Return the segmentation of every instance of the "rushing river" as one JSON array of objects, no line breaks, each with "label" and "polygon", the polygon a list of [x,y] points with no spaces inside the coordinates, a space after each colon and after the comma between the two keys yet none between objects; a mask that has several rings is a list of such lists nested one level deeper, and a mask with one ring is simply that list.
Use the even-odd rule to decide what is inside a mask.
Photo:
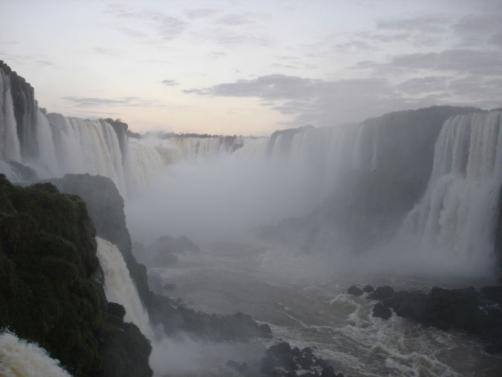
[{"label": "rushing river", "polygon": [[[388,278],[380,276],[369,281],[354,281],[349,277],[332,276],[324,274],[322,278],[288,270],[288,261],[276,262],[266,250],[235,244],[219,244],[208,248],[200,255],[184,256],[176,267],[152,270],[152,276],[157,276],[168,288],[172,283],[177,287],[168,294],[182,299],[192,307],[209,312],[224,313],[244,312],[270,325],[276,339],[283,339],[295,345],[313,347],[320,356],[334,361],[337,370],[348,376],[439,376],[459,376],[500,377],[502,369],[502,357],[485,354],[477,342],[461,334],[444,332],[431,328],[427,329],[395,316],[387,322],[371,316],[372,303],[363,297],[352,297],[345,292],[352,283],[389,283],[396,288],[420,288],[420,280]],[[443,283],[452,287],[452,281]],[[282,271],[277,265],[286,266]]]}]

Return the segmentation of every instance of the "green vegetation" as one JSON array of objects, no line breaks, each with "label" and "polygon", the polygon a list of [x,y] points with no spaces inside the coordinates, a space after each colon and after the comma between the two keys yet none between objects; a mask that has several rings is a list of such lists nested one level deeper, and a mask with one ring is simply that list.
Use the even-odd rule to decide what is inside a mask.
[{"label": "green vegetation", "polygon": [[[135,326],[123,323],[123,315],[117,315],[117,309],[112,310],[106,301],[103,289],[103,275],[96,256],[95,229],[88,215],[84,202],[77,196],[60,194],[52,184],[38,184],[25,188],[12,185],[0,174],[0,327],[13,331],[20,337],[36,342],[46,349],[52,357],[59,359],[69,372],[76,377],[118,376],[145,377],[152,375],[147,361],[151,346]],[[122,364],[127,365],[133,361],[139,365],[119,375],[117,365]]]}]

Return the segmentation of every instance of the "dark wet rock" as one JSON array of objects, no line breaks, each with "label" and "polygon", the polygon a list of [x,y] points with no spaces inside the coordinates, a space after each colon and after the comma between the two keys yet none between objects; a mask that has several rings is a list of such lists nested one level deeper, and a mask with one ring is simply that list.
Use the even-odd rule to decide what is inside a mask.
[{"label": "dark wet rock", "polygon": [[368,295],[368,298],[375,300],[381,300],[392,297],[395,293],[392,287],[388,286],[380,286],[382,287],[378,287],[372,292]]},{"label": "dark wet rock", "polygon": [[179,261],[179,256],[175,254],[167,252],[161,252],[159,253],[158,253],[154,256],[152,265],[158,267],[167,267],[176,265]]},{"label": "dark wet rock", "polygon": [[354,285],[353,285],[348,288],[347,293],[349,293],[349,294],[357,297],[363,295],[363,290],[358,287]]},{"label": "dark wet rock", "polygon": [[153,245],[156,249],[178,254],[187,252],[198,253],[200,252],[200,248],[191,240],[185,236],[176,237],[168,236],[163,236],[158,239]]},{"label": "dark wet rock", "polygon": [[152,371],[149,365],[149,358],[151,351],[151,346],[149,342],[135,325],[122,321],[126,311],[122,306],[114,303],[109,303],[107,309],[107,313],[105,325],[102,332],[103,340],[101,351],[102,361],[102,377],[148,377],[152,376]]},{"label": "dark wet rock", "polygon": [[145,255],[150,256],[151,260],[147,258],[145,260],[146,263],[156,266],[163,266],[168,267],[177,264],[181,255],[188,253],[200,253],[200,248],[190,239],[184,236],[177,237],[167,236],[163,236],[158,239],[152,244],[148,248]]},{"label": "dark wet rock", "polygon": [[261,372],[264,377],[294,377],[298,376],[313,377],[343,377],[343,374],[336,374],[332,365],[326,361],[315,356],[311,348],[306,348],[300,349],[296,347],[292,347],[286,342],[282,342],[269,347],[266,351],[261,364]]},{"label": "dark wet rock", "polygon": [[226,363],[227,367],[228,367],[235,370],[239,373],[243,375],[244,375],[248,372],[249,368],[249,367],[248,363],[244,362],[239,362],[232,360],[230,360]]},{"label": "dark wet rock", "polygon": [[381,318],[386,320],[390,318],[392,316],[392,312],[389,306],[387,306],[379,302],[373,307],[372,314],[374,317]]},{"label": "dark wet rock", "polygon": [[374,288],[370,285],[366,285],[363,287],[363,291],[366,293],[370,293],[374,291]]},{"label": "dark wet rock", "polygon": [[112,180],[106,177],[100,176],[94,176],[87,174],[69,174],[61,178],[51,180],[61,191],[80,196],[86,204],[91,218],[96,228],[97,235],[102,238],[107,240],[117,246],[121,252],[143,303],[147,308],[149,305],[151,292],[148,286],[146,267],[138,262],[133,254],[132,249],[131,237],[127,228],[124,210],[124,201],[118,190]]},{"label": "dark wet rock", "polygon": [[[78,196],[61,194],[54,185],[48,183],[38,184],[24,188],[10,184],[4,176],[0,175],[0,328],[8,328],[22,338],[40,344],[53,357],[57,358],[74,377],[149,377],[153,374],[148,365],[148,359],[151,349],[147,340],[134,325],[123,323],[124,311],[119,305],[106,303],[103,285],[103,275],[96,253],[95,230],[83,201]],[[128,373],[116,374],[117,367],[110,368],[105,374],[106,365],[128,365],[130,360],[137,364],[130,367]]]},{"label": "dark wet rock", "polygon": [[167,334],[173,335],[181,332],[189,334],[195,337],[215,341],[223,341],[246,340],[259,337],[264,338],[271,338],[271,330],[269,326],[265,324],[260,324],[253,320],[251,316],[242,313],[238,313],[231,315],[222,315],[210,314],[194,310],[185,306],[183,303],[169,298],[165,296],[153,295],[152,298],[151,317],[154,322],[159,323]]},{"label": "dark wet rock", "polygon": [[482,341],[485,346],[486,351],[494,353],[502,352],[502,286],[491,286],[477,290],[473,288],[455,289],[432,288],[428,293],[417,291],[403,291],[395,292],[389,287],[379,287],[368,297],[380,302],[375,307],[379,306],[378,314],[383,313],[385,309],[392,310],[398,315],[426,326],[431,326],[446,331],[461,331],[476,337]]}]

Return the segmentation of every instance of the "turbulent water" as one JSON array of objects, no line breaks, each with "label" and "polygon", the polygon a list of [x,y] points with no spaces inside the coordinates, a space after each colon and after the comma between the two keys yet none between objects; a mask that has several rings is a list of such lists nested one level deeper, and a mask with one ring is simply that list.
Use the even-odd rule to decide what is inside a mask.
[{"label": "turbulent water", "polygon": [[[160,276],[163,281],[177,286],[170,294],[182,298],[198,309],[210,312],[232,313],[238,310],[251,314],[254,318],[271,324],[275,339],[282,339],[298,346],[310,346],[320,355],[335,362],[336,370],[353,377],[414,377],[418,376],[443,377],[477,376],[498,377],[502,368],[502,357],[485,355],[480,344],[463,335],[426,328],[395,316],[387,322],[371,316],[372,303],[362,297],[354,297],[345,293],[349,285],[355,283],[391,284],[397,288],[426,288],[435,283],[451,286],[463,286],[465,282],[446,280],[427,283],[383,276],[367,276],[362,280],[354,281],[354,277],[348,274],[341,276],[336,273],[316,274],[322,261],[299,256],[288,256],[278,261],[277,251],[266,246],[260,247],[232,244],[207,245],[202,256],[185,256],[178,266],[165,269],[158,268],[152,272],[152,276]],[[303,268],[304,274],[298,273]]]},{"label": "turbulent water", "polygon": [[58,361],[51,358],[44,349],[33,343],[30,343],[10,333],[0,333],[0,376],[7,377],[71,377],[60,365]]},{"label": "turbulent water", "polygon": [[123,306],[126,311],[125,320],[134,323],[141,330],[143,334],[151,339],[153,334],[148,315],[139,297],[137,289],[132,280],[127,266],[119,249],[113,244],[107,241],[97,237],[97,255],[104,273],[105,281],[105,293],[108,301],[117,303]]}]

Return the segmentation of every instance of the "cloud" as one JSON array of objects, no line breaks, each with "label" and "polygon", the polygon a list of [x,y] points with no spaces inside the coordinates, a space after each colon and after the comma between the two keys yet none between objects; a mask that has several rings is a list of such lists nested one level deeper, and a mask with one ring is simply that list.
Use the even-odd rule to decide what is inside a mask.
[{"label": "cloud", "polygon": [[216,9],[212,8],[198,8],[196,9],[192,9],[186,12],[187,17],[191,19],[197,19],[210,17],[220,12]]},{"label": "cloud", "polygon": [[[172,40],[181,34],[186,29],[186,22],[178,18],[169,15],[163,12],[148,9],[134,10],[126,8],[121,5],[116,4],[109,7],[109,13],[110,13],[119,18],[125,19],[129,22],[136,23],[141,23],[143,27],[150,29],[159,37],[164,40]],[[146,36],[144,32],[128,27],[124,28],[122,25],[119,30],[131,36],[139,37]]]},{"label": "cloud", "polygon": [[47,59],[35,59],[34,63],[41,67],[53,67],[56,65],[53,62]]},{"label": "cloud", "polygon": [[376,27],[381,30],[394,31],[409,31],[424,33],[422,32],[431,33],[443,32],[447,28],[448,18],[442,16],[432,15],[427,16],[420,16],[408,18],[390,19],[377,21]]},{"label": "cloud", "polygon": [[502,17],[502,12],[497,13],[477,14],[466,16],[456,23],[453,28],[454,33],[460,38],[460,43],[464,46],[470,46],[479,47],[480,45],[493,43],[497,44],[497,35],[502,34],[502,25],[501,21]]},{"label": "cloud", "polygon": [[254,17],[249,13],[244,13],[246,14],[229,14],[222,17],[217,20],[217,23],[232,26],[254,23],[255,21]]},{"label": "cloud", "polygon": [[209,96],[242,97],[250,97],[259,99],[264,105],[285,115],[293,116],[293,124],[312,124],[320,126],[359,120],[376,113],[380,113],[401,107],[402,102],[394,88],[387,81],[379,79],[352,79],[331,81],[279,74],[258,77],[254,79],[223,83],[207,88],[186,90],[185,93]]},{"label": "cloud", "polygon": [[462,49],[450,49],[439,52],[417,53],[404,54],[395,56],[387,63],[381,63],[369,61],[364,61],[357,64],[361,68],[366,68],[371,69],[381,74],[389,74],[403,72],[418,71],[423,70],[439,72],[454,72],[464,74],[489,75],[502,75],[502,51],[490,49],[486,50]]},{"label": "cloud", "polygon": [[427,93],[446,91],[448,85],[451,80],[451,77],[445,76],[424,76],[426,77],[421,77],[409,79],[397,85],[397,88],[402,91],[409,94],[415,94],[423,95]]},{"label": "cloud", "polygon": [[94,50],[93,51],[98,54],[110,57],[116,57],[120,56],[120,54],[118,50],[112,48],[100,47],[96,47],[92,49]]},{"label": "cloud", "polygon": [[[218,97],[257,98],[263,105],[290,118],[289,126],[310,124],[320,126],[359,121],[371,116],[397,110],[442,104],[472,105],[487,108],[494,107],[502,102],[502,62],[498,67],[492,56],[479,55],[466,59],[467,51],[446,51],[442,54],[410,54],[397,57],[392,60],[392,69],[397,68],[407,72],[406,78],[395,85],[395,76],[387,79],[385,75],[354,79],[327,80],[280,74],[275,74],[217,84],[210,87],[184,90],[188,94]],[[438,67],[448,71],[453,69],[454,73],[421,76],[412,74],[414,70],[429,69],[436,73]],[[487,72],[501,73],[500,77],[478,75]]]},{"label": "cloud", "polygon": [[496,45],[501,47],[502,49],[502,31],[498,33],[493,35],[491,39],[491,42]]},{"label": "cloud", "polygon": [[167,86],[176,86],[180,84],[177,81],[173,80],[166,79],[161,82],[161,83]]},{"label": "cloud", "polygon": [[406,40],[412,38],[412,34],[407,32],[398,32],[384,33],[366,32],[362,32],[355,35],[368,43],[367,44],[372,42],[389,43],[401,41]]},{"label": "cloud", "polygon": [[336,44],[336,48],[338,49],[347,51],[348,50],[354,51],[355,50],[371,50],[372,48],[371,44],[367,42],[355,40],[350,40],[352,41],[343,42]]},{"label": "cloud", "polygon": [[210,58],[217,59],[222,58],[228,55],[226,54],[228,53],[221,51],[213,51],[208,54],[208,55]]},{"label": "cloud", "polygon": [[29,55],[15,53],[11,53],[0,49],[0,55],[4,61],[8,62],[12,65],[22,65],[24,64],[34,66],[38,68],[54,68],[58,66],[51,60],[47,58],[39,56],[29,54]]},{"label": "cloud", "polygon": [[63,98],[64,100],[69,102],[79,107],[110,107],[117,106],[136,107],[151,106],[155,105],[155,102],[150,100],[139,97],[132,97],[109,98],[87,97],[68,96]]},{"label": "cloud", "polygon": [[248,33],[230,32],[228,31],[217,30],[210,34],[214,41],[221,45],[234,47],[237,46],[253,46],[268,47],[272,46],[272,42],[267,36],[258,34]]},{"label": "cloud", "polygon": [[221,96],[246,97],[255,97],[267,99],[273,98],[277,99],[307,97],[314,95],[316,90],[319,90],[325,81],[304,78],[279,74],[263,76],[249,80],[240,80],[235,82],[219,84],[205,89],[192,89],[184,92],[202,95]]}]

